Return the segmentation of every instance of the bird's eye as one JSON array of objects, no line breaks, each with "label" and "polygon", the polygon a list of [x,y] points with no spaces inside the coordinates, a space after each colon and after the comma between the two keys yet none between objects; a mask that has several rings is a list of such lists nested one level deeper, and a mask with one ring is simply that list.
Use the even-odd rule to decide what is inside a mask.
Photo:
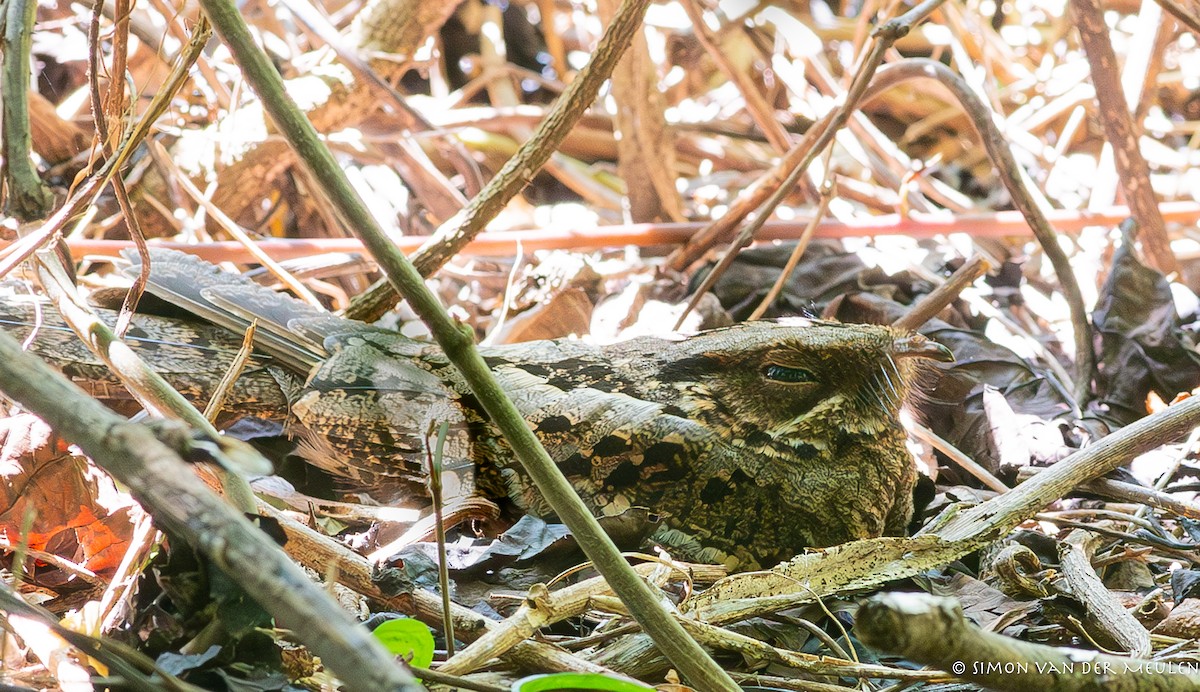
[{"label": "bird's eye", "polygon": [[766,367],[765,372],[765,376],[769,379],[787,383],[801,383],[816,382],[817,378],[811,371],[804,369],[773,364]]}]

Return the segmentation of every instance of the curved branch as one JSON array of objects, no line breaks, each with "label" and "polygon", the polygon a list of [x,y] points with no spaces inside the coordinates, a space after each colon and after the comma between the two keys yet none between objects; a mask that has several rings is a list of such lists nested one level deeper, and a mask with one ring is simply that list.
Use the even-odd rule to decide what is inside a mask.
[{"label": "curved branch", "polygon": [[921,78],[937,81],[951,91],[962,107],[980,138],[1017,208],[1021,211],[1054,269],[1069,307],[1075,342],[1076,353],[1074,393],[1079,407],[1088,401],[1096,360],[1091,330],[1081,291],[1068,259],[1058,243],[1057,233],[1033,197],[1021,176],[1022,170],[1017,163],[1005,138],[993,120],[993,114],[960,76],[941,63],[926,58],[917,58],[894,63],[881,68],[862,99],[864,104],[889,89],[903,82]]}]

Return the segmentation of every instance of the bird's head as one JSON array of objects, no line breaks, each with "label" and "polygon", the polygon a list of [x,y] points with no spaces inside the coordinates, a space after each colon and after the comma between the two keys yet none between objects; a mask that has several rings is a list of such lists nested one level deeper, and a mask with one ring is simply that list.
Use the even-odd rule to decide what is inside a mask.
[{"label": "bird's head", "polygon": [[954,360],[948,349],[920,335],[883,326],[842,323],[804,319],[758,321],[707,332],[676,342],[677,347],[663,364],[663,385],[673,385],[681,395],[678,404],[690,417],[728,434],[732,445],[753,447],[772,447],[839,432],[871,435],[896,426],[898,413],[924,360]]}]

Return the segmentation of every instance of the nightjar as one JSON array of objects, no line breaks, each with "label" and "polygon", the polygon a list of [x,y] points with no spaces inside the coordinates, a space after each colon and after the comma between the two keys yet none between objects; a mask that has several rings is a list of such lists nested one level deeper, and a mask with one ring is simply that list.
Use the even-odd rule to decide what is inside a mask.
[{"label": "nightjar", "polygon": [[[746,323],[679,338],[640,338],[604,347],[560,339],[480,349],[499,381],[586,504],[598,516],[613,516],[635,507],[647,508],[662,517],[653,539],[684,559],[717,562],[739,569],[771,566],[808,548],[903,532],[910,518],[916,473],[898,413],[924,360],[952,360],[949,350],[918,335],[880,326],[796,319]],[[261,352],[228,395],[226,407],[235,414],[284,419],[302,457],[340,479],[346,487],[385,502],[427,495],[428,448],[437,424],[449,423],[444,459],[446,493],[451,499],[478,492],[543,517],[551,512],[453,366],[436,346],[407,339],[396,332],[338,318],[181,252],[153,250],[150,292],[231,330],[243,331],[252,319],[260,321],[256,343]],[[139,315],[130,342],[186,395],[203,405],[239,344],[232,332]],[[112,377],[60,337],[55,345],[39,338],[39,352],[78,381],[98,382]]]}]

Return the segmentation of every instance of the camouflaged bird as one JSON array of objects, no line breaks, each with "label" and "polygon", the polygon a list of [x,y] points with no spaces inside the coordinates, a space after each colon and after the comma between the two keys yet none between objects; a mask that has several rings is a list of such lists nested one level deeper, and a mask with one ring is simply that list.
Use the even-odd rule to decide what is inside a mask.
[{"label": "camouflaged bird", "polygon": [[[905,531],[916,474],[898,414],[923,359],[950,360],[949,350],[920,336],[885,327],[796,319],[785,322],[752,322],[684,337],[638,339],[602,347],[573,341],[543,341],[480,349],[495,375],[587,506],[599,516],[613,516],[633,507],[646,507],[663,517],[654,538],[685,559],[722,562],[741,569],[773,565],[808,548]],[[427,446],[436,423],[450,423],[444,458],[448,495],[480,492],[541,516],[552,513],[454,367],[436,346],[410,340],[395,332],[341,319],[182,253],[156,250],[152,255],[151,292],[232,330],[244,330],[252,318],[260,321],[256,343],[269,358],[256,358],[229,395],[226,406],[237,414],[284,418],[302,457],[381,502],[426,493]],[[201,404],[212,392],[199,373],[218,379],[239,343],[229,332],[140,315],[131,334],[146,359]],[[39,349],[77,380],[110,380],[108,374],[85,365],[78,350],[63,363],[68,342],[49,347],[41,338]]]}]

